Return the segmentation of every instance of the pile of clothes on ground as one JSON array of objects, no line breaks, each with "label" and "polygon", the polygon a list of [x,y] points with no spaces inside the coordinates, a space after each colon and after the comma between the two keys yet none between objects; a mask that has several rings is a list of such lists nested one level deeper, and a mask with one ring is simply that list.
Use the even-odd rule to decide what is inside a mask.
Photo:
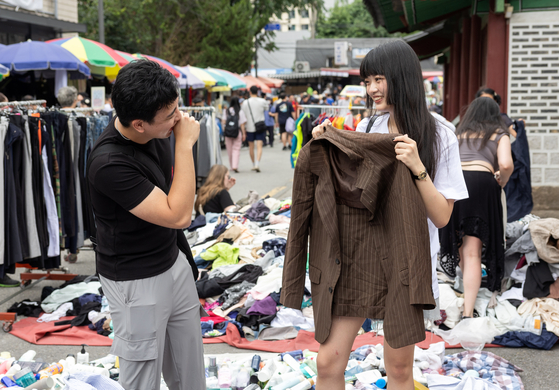
[{"label": "pile of clothes on ground", "polygon": [[215,214],[209,213],[198,217],[189,228],[187,235],[197,265],[201,273],[196,285],[199,296],[209,317],[202,318],[202,336],[213,337],[224,335],[228,324],[234,324],[243,337],[265,340],[277,340],[294,338],[300,329],[313,330],[314,325],[310,292],[310,281],[307,276],[308,295],[300,311],[278,306],[282,280],[283,265],[291,210],[291,200],[281,200],[273,198],[259,199],[255,193],[250,193],[236,213]]},{"label": "pile of clothes on ground", "polygon": [[465,343],[476,344],[491,343],[511,347],[525,347],[549,350],[559,340],[559,245],[559,219],[551,218],[542,219],[532,215],[528,215],[520,220],[507,224],[506,232],[505,273],[500,291],[492,292],[482,287],[479,291],[475,306],[476,318],[461,320],[463,283],[459,274],[453,281],[444,274],[439,272],[440,285],[440,306],[444,313],[444,320],[434,332],[451,344]]}]

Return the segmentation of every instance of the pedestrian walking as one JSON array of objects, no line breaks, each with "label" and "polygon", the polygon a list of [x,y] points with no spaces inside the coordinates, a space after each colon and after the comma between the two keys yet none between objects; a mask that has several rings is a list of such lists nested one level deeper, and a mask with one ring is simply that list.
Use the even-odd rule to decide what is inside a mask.
[{"label": "pedestrian walking", "polygon": [[[265,139],[267,127],[265,123],[265,117],[264,113],[268,108],[268,103],[263,99],[258,96],[258,88],[254,85],[250,87],[250,97],[243,102],[241,107],[247,119],[246,126],[246,131],[250,157],[253,164],[252,170],[260,173],[260,163],[262,155],[263,144]],[[255,151],[255,144],[256,146],[256,154]]]},{"label": "pedestrian walking", "polygon": [[269,146],[273,148],[275,119],[271,110],[272,110],[272,99],[268,97],[264,100],[266,100],[268,104],[268,108],[265,112],[265,123],[267,128],[266,133],[268,138],[266,141],[266,136],[264,142],[264,146],[270,145]]},{"label": "pedestrian walking", "polygon": [[506,125],[502,119],[498,105],[491,97],[479,97],[472,102],[462,119],[456,131],[459,140],[461,164],[470,198],[456,203],[449,224],[440,230],[441,248],[441,266],[449,275],[456,276],[456,268],[459,264],[463,274],[464,288],[464,306],[463,317],[473,317],[475,304],[482,278],[482,248],[487,274],[487,286],[490,291],[500,291],[502,278],[504,274],[504,237],[503,210],[501,200],[501,188],[505,186],[513,171],[513,163],[510,140]]},{"label": "pedestrian walking", "polygon": [[[96,264],[102,286],[110,306],[115,335],[111,352],[120,358],[120,384],[126,389],[160,390],[161,374],[170,390],[202,390],[206,388],[200,321],[201,308],[194,280],[197,272],[188,244],[184,242],[183,229],[189,226],[194,203],[196,183],[192,149],[199,136],[200,126],[192,117],[179,111],[179,86],[175,77],[155,62],[145,60],[132,62],[121,69],[113,86],[112,94],[115,116],[96,143],[89,158],[88,181],[97,230]],[[176,142],[173,166],[169,136],[174,133]],[[132,152],[106,152],[109,148]]]},{"label": "pedestrian walking", "polygon": [[286,99],[286,95],[282,92],[279,96],[280,101],[276,103],[274,116],[276,116],[279,126],[279,130],[281,139],[283,146],[283,150],[291,150],[291,145],[292,133],[286,132],[286,123],[289,118],[296,119],[295,115],[295,111],[291,102]]},{"label": "pedestrian walking", "polygon": [[[318,373],[317,390],[344,390],[344,372],[355,337],[366,318],[383,318],[385,333],[384,356],[386,370],[391,389],[414,390],[412,371],[414,360],[414,344],[425,339],[423,307],[433,307],[433,304],[410,304],[412,278],[410,269],[392,271],[386,261],[379,257],[366,254],[378,252],[370,247],[371,240],[354,237],[348,232],[353,231],[363,236],[372,227],[365,207],[336,206],[336,199],[333,207],[344,221],[343,225],[355,230],[340,231],[340,256],[334,264],[322,264],[320,259],[310,259],[310,265],[323,267],[314,279],[331,301],[332,312],[319,321],[331,320],[327,338],[320,345],[317,361]],[[451,215],[454,201],[468,196],[461,172],[457,139],[453,132],[431,116],[425,102],[421,69],[417,56],[408,44],[398,40],[371,50],[362,62],[360,72],[367,89],[367,107],[376,106],[376,114],[362,120],[357,127],[356,132],[389,133],[394,134],[394,158],[402,162],[409,170],[425,208],[417,211],[420,216],[427,214],[431,256],[432,282],[430,302],[435,302],[438,297],[438,286],[435,271],[438,248],[438,228],[445,226]],[[347,171],[336,173],[337,177],[358,180],[362,185],[345,188],[345,193],[358,194],[355,199],[360,202],[361,187],[370,183],[361,182],[366,168],[356,170],[348,158]],[[308,202],[308,188],[296,188],[294,184],[292,214],[297,215],[307,212],[306,207],[313,204],[312,195]],[[389,273],[379,272],[362,283],[354,283],[355,274],[374,266],[370,262],[382,262],[376,266]],[[290,253],[291,233],[306,234],[300,226],[296,231],[291,227],[283,275],[289,277],[292,259],[297,253]],[[298,281],[295,276],[284,283],[282,302],[292,307],[295,297],[283,298]],[[319,137],[330,123],[326,121],[313,129],[313,137]],[[332,275],[331,266],[340,269],[337,281],[332,282],[326,275]],[[356,230],[353,218],[360,221],[363,215],[367,215],[361,230]],[[299,161],[294,171],[296,180],[301,168]],[[371,303],[372,290],[378,291]],[[314,183],[314,178],[306,184]],[[314,201],[323,202],[322,198]]]},{"label": "pedestrian walking", "polygon": [[233,96],[230,101],[229,108],[223,110],[222,119],[222,124],[224,131],[226,149],[229,159],[229,163],[230,169],[237,173],[238,173],[240,154],[242,144],[246,139],[246,124],[247,120],[245,115],[241,108],[238,96]]}]

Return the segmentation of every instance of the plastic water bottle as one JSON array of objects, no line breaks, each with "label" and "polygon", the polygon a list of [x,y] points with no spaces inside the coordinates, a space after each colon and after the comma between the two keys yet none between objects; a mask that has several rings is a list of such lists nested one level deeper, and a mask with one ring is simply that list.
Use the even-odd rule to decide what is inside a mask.
[{"label": "plastic water bottle", "polygon": [[231,388],[232,376],[231,370],[228,364],[229,363],[224,362],[221,366],[218,371],[218,383],[220,388]]},{"label": "plastic water bottle", "polygon": [[19,359],[19,361],[34,361],[34,359],[36,355],[36,351],[32,350],[29,350],[23,354]]},{"label": "plastic water bottle", "polygon": [[276,369],[276,365],[274,361],[275,360],[270,359],[268,360],[267,360],[265,365],[262,369],[262,370],[258,372],[258,380],[261,382],[268,382],[274,373]]},{"label": "plastic water bottle", "polygon": [[344,373],[344,379],[347,383],[348,382],[356,380],[356,374],[363,372],[361,366],[357,365],[352,368],[348,370]]},{"label": "plastic water bottle", "polygon": [[294,378],[287,380],[286,380],[279,384],[270,388],[273,390],[285,390],[295,386],[306,380],[304,376],[299,374]]}]

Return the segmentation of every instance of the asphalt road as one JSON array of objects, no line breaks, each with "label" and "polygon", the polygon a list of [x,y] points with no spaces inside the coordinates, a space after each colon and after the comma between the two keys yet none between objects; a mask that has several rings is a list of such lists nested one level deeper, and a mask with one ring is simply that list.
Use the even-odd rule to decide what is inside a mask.
[{"label": "asphalt road", "polygon": [[[250,171],[251,165],[247,148],[242,148],[241,153],[240,173],[234,175],[237,179],[237,185],[231,189],[231,194],[234,200],[245,197],[249,190],[256,190],[261,196],[268,194],[275,197],[284,198],[291,195],[291,188],[293,171],[290,164],[288,151],[282,151],[281,144],[277,140],[274,148],[265,147],[261,163],[261,173]],[[559,389],[559,348],[557,344],[551,351],[541,351],[528,349],[492,348],[487,350],[501,356],[524,370],[521,376],[527,390],[554,390]],[[30,344],[12,335],[0,332],[0,351],[8,351],[17,358],[30,349],[37,351],[37,356],[48,362],[57,361],[70,353],[76,354],[80,351],[78,346],[44,346]],[[46,286],[59,286],[63,282],[53,281],[43,281],[23,291],[17,296],[0,306],[0,311],[5,311],[13,302],[20,301],[24,299],[39,300],[42,288]],[[65,264],[70,272],[85,275],[95,274],[94,255],[91,250],[82,249],[77,264]],[[223,344],[205,345],[205,353],[212,355],[217,354],[232,353],[255,354],[251,351],[241,350]],[[91,360],[102,357],[109,353],[110,347],[87,347]],[[5,288],[0,290],[0,302],[15,293],[21,291],[17,288]],[[222,155],[226,166],[228,166],[227,154],[223,150]],[[447,350],[447,354],[456,353],[462,350]]]}]

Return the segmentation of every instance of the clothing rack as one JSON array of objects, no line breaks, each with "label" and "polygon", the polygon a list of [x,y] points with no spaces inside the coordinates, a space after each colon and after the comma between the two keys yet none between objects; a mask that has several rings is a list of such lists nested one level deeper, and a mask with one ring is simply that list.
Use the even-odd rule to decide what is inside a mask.
[{"label": "clothing rack", "polygon": [[212,143],[213,147],[210,152],[210,156],[211,166],[221,163],[219,129],[217,125],[216,118],[216,111],[215,107],[211,106],[206,107],[192,106],[186,106],[184,107],[179,107],[179,110],[183,112],[194,112],[207,113],[210,115],[211,127],[211,135]]},{"label": "clothing rack", "polygon": [[311,108],[332,109],[342,109],[342,108],[354,110],[367,110],[368,108],[364,106],[354,106],[350,108],[349,106],[331,105],[303,105],[301,104],[297,106],[304,109]]},{"label": "clothing rack", "polygon": [[41,105],[47,106],[46,105],[46,100],[32,100],[30,101],[16,101],[0,103],[0,108],[6,107],[17,106]]},{"label": "clothing rack", "polygon": [[85,107],[83,108],[62,108],[58,109],[61,111],[68,112],[93,112],[98,110],[90,107]]}]

